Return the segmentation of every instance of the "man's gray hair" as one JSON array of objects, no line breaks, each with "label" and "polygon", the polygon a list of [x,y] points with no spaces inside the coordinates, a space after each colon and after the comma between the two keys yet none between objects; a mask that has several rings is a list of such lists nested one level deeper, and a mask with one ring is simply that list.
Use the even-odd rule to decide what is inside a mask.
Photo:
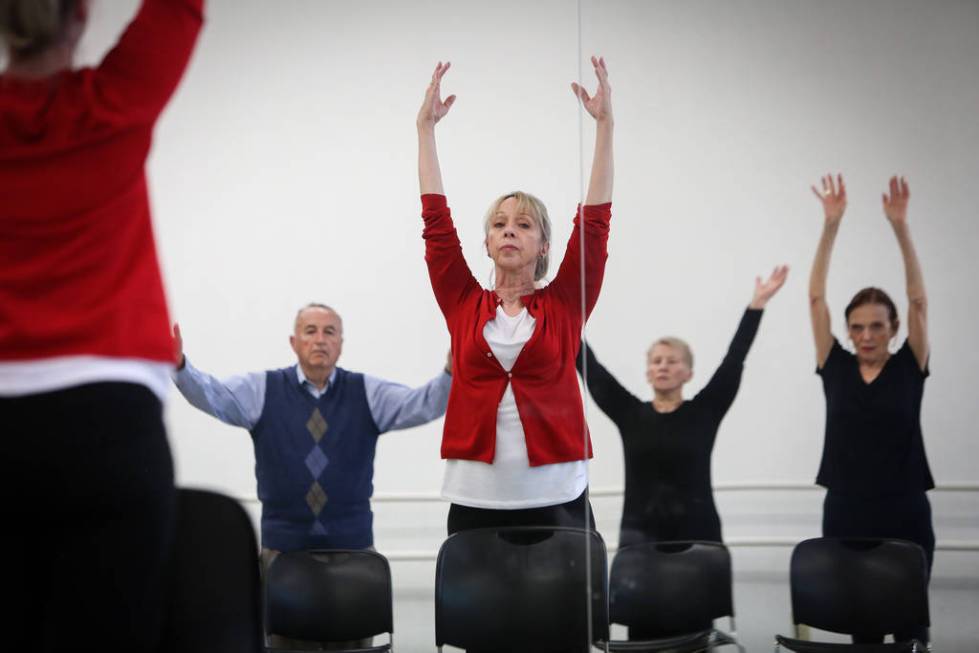
[{"label": "man's gray hair", "polygon": [[342,318],[338,312],[332,307],[323,303],[311,302],[299,308],[296,314],[294,328],[298,328],[300,319],[303,312],[309,309],[324,309],[336,315],[340,323],[341,330],[342,332],[343,324]]}]

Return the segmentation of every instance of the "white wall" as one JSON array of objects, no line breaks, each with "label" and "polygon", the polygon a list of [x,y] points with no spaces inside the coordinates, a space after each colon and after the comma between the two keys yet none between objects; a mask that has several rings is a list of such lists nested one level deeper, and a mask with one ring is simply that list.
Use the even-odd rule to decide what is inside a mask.
[{"label": "white wall", "polygon": [[[182,326],[188,355],[202,368],[221,374],[283,366],[293,359],[287,341],[294,309],[309,300],[326,301],[343,313],[346,331],[344,366],[417,385],[440,369],[449,340],[430,291],[422,258],[413,119],[435,60],[454,62],[443,88],[460,99],[438,130],[446,188],[472,268],[484,280],[490,268],[480,249],[480,216],[491,198],[520,187],[542,196],[555,219],[555,242],[563,246],[580,189],[579,114],[568,86],[582,64],[589,89],[594,86],[585,55],[603,53],[609,63],[616,115],[616,190],[610,256],[603,294],[587,331],[601,359],[635,394],[646,396],[643,353],[653,337],[671,332],[689,339],[699,362],[688,394],[696,392],[720,360],[757,275],[784,261],[793,266],[789,282],[766,313],[737,401],[723,424],[714,457],[715,482],[812,482],[821,448],[824,403],[814,368],[806,305],[806,276],[822,221],[808,186],[829,170],[846,174],[851,202],[833,259],[829,293],[837,334],[848,297],[862,285],[883,285],[904,309],[901,260],[878,203],[889,175],[905,174],[912,185],[910,220],[929,290],[933,363],[922,414],[927,447],[937,483],[977,482],[977,384],[975,188],[979,174],[979,3],[967,0],[697,1],[582,1],[581,53],[575,2],[366,2],[221,0],[210,2],[208,23],[186,79],[159,126],[150,168],[155,220],[173,313]],[[201,415],[175,395],[167,414],[181,483],[216,487],[239,497],[255,493],[249,436]],[[728,537],[818,535],[821,492],[796,498],[758,493],[720,496],[719,504]],[[440,486],[439,424],[383,437],[375,466],[378,492],[436,492]],[[945,651],[979,635],[967,615],[976,613],[977,553],[939,553],[933,592],[936,627],[936,644]],[[378,506],[377,539],[382,549],[434,548],[442,536],[443,504]],[[741,604],[742,627],[764,647],[771,632],[786,628],[783,553],[745,558],[742,581],[773,573],[784,594],[779,610]],[[933,494],[938,541],[978,539],[976,495]],[[597,454],[591,468],[593,488],[622,485],[621,449],[613,425],[592,405],[589,411]],[[100,2],[83,50],[90,61],[98,58],[133,11],[135,0]],[[429,607],[430,569],[403,570],[405,600]],[[606,539],[615,542],[618,502],[594,501]],[[421,637],[408,650],[429,646],[431,629],[414,621],[398,626]],[[972,603],[935,598],[942,589],[963,593]],[[584,160],[589,162],[592,131],[585,117]]]}]

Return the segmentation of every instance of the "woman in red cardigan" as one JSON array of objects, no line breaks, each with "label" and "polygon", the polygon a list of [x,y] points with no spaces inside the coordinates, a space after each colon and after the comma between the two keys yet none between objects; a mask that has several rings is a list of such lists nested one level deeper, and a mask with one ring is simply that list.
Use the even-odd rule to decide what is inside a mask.
[{"label": "woman in red cardigan", "polygon": [[485,218],[485,248],[495,267],[495,289],[483,289],[473,276],[464,259],[445,198],[436,149],[435,124],[448,113],[456,96],[441,99],[440,83],[450,64],[437,64],[417,119],[419,142],[419,178],[422,197],[426,258],[433,289],[451,335],[454,376],[445,421],[441,456],[447,459],[443,495],[452,502],[448,519],[448,533],[479,527],[522,525],[584,526],[587,513],[587,458],[592,455],[575,368],[582,326],[595,304],[601,286],[606,258],[613,176],[612,149],[613,119],[605,61],[591,58],[599,86],[593,97],[575,83],[571,88],[596,122],[596,143],[586,204],[578,210],[565,256],[554,279],[547,286],[540,283],[547,271],[551,227],[544,204],[530,194],[513,191],[493,201]]},{"label": "woman in red cardigan", "polygon": [[161,397],[167,390],[174,359],[166,304],[152,234],[145,170],[154,124],[181,79],[203,21],[203,0],[146,0],[113,49],[95,68],[74,68],[74,52],[87,24],[89,0],[1,0],[0,41],[5,45],[7,66],[0,75],[0,405],[0,493],[4,498],[4,528],[0,556],[7,563],[6,590],[14,599],[3,612],[3,630],[12,650],[64,650],[77,647],[80,636],[108,651],[152,651],[159,636],[166,563],[174,521],[175,494],[172,463],[163,423]]}]

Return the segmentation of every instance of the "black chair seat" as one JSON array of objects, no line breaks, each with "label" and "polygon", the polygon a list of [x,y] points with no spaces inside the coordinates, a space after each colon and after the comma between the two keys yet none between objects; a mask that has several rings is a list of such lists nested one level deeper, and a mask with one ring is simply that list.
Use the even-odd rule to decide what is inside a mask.
[{"label": "black chair seat", "polygon": [[607,566],[604,542],[597,533],[581,529],[549,527],[477,528],[453,534],[444,542],[439,552],[436,569],[435,608],[436,645],[488,651],[521,651],[586,650],[591,642],[608,640]]},{"label": "black chair seat", "polygon": [[732,572],[729,552],[721,542],[678,541],[674,542],[648,542],[625,547],[619,551],[612,563],[610,586],[610,618],[612,622],[649,631],[681,632],[681,634],[642,640],[614,640],[609,643],[609,651],[664,651],[688,653],[726,645],[733,645],[743,649],[735,637],[716,629],[703,627],[722,617],[730,617],[733,626]]},{"label": "black chair seat", "polygon": [[[345,642],[362,640],[385,633],[393,634],[393,593],[389,563],[383,555],[369,550],[313,550],[286,552],[278,555],[269,566],[265,578],[266,626],[268,633],[290,639],[317,642]],[[382,652],[392,648],[389,643],[373,647],[344,649],[350,653]],[[288,648],[266,647],[267,652],[286,653]]]},{"label": "black chair seat", "polygon": [[258,653],[262,651],[261,612],[258,547],[252,522],[237,501],[214,492],[192,489],[179,489],[177,521],[173,549],[173,569],[170,580],[168,612],[159,650],[166,653]]},{"label": "black chair seat", "polygon": [[891,643],[871,644],[856,644],[821,642],[800,640],[776,635],[776,641],[778,645],[799,653],[923,653],[927,650],[925,646],[915,640]]},{"label": "black chair seat", "polygon": [[[793,623],[840,634],[891,634],[926,628],[930,625],[927,591],[927,565],[923,548],[909,541],[868,538],[839,538],[823,537],[805,540],[794,547],[790,564],[790,586]],[[861,644],[810,642],[776,635],[776,643],[793,651],[806,652],[850,651],[866,653],[927,650],[926,646],[912,640],[891,644]]]}]

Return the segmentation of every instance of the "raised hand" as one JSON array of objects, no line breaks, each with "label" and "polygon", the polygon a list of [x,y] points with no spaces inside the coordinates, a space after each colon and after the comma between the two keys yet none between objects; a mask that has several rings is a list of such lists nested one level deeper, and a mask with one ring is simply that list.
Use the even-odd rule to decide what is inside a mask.
[{"label": "raised hand", "polygon": [[433,73],[430,83],[426,90],[425,97],[416,121],[419,127],[432,127],[447,114],[456,99],[456,95],[451,95],[442,101],[440,85],[442,78],[451,66],[451,62],[438,62]]},{"label": "raised hand", "polygon": [[178,323],[174,323],[173,326],[172,336],[174,355],[174,359],[177,363],[177,369],[179,370],[183,368],[185,364],[185,358],[183,353],[182,338],[180,328]]},{"label": "raised hand", "polygon": [[776,294],[786,281],[789,270],[788,265],[780,265],[775,267],[772,273],[768,279],[764,281],[760,277],[756,277],[754,294],[751,302],[749,306],[754,309],[763,309],[771,298]]},{"label": "raised hand", "polygon": [[839,223],[842,218],[846,208],[847,201],[845,184],[841,174],[838,174],[835,181],[831,175],[827,175],[821,178],[822,191],[817,190],[815,186],[810,187],[822,204],[826,223],[834,225]]},{"label": "raised hand", "polygon": [[889,222],[894,226],[906,224],[907,207],[910,194],[909,187],[905,178],[901,177],[892,176],[889,181],[889,193],[882,194],[882,202],[885,215]]},{"label": "raised hand", "polygon": [[608,81],[608,71],[603,58],[592,56],[591,61],[599,84],[594,95],[590,97],[586,90],[575,82],[571,83],[573,93],[581,100],[582,104],[588,113],[599,122],[612,119],[611,90]]}]

